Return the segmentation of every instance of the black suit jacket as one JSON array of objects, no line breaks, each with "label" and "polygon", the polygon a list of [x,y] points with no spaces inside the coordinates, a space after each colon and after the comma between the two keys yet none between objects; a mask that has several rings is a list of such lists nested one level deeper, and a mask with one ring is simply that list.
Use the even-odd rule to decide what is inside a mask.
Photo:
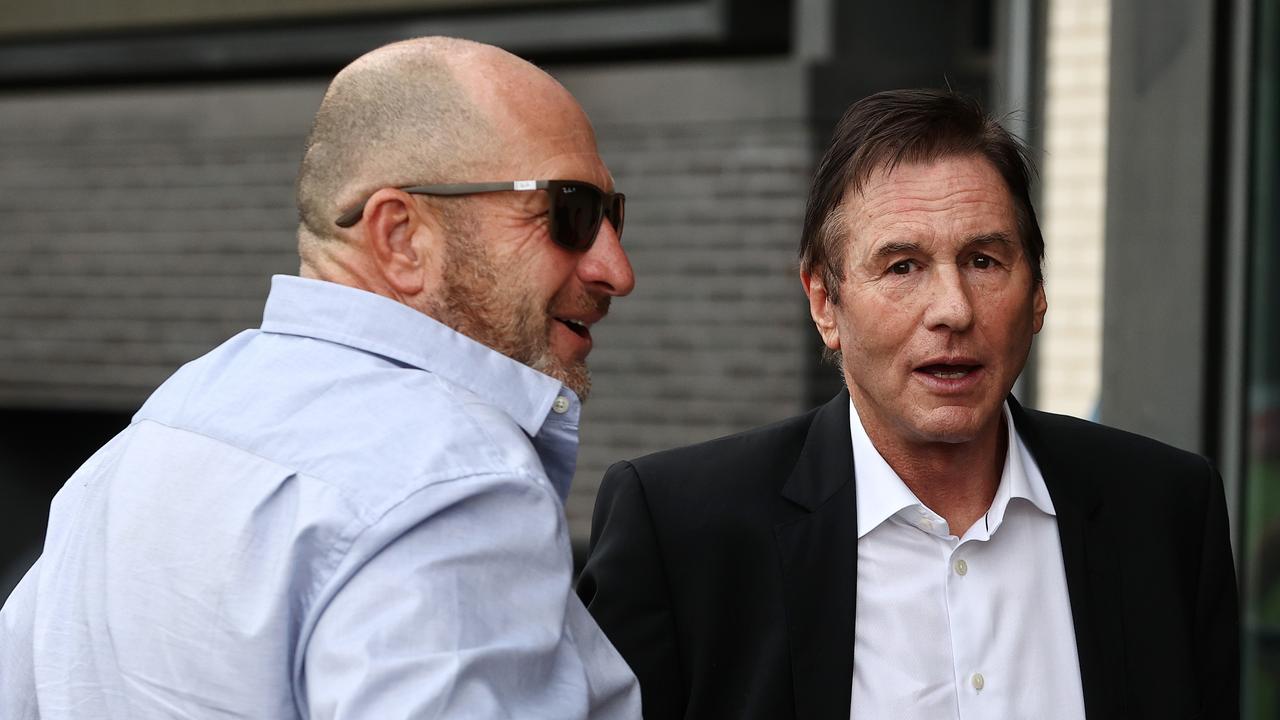
[{"label": "black suit jacket", "polygon": [[[645,718],[846,720],[849,716],[854,642],[857,541],[855,494],[847,393],[843,392],[823,407],[771,426],[614,465],[605,476],[595,507],[590,555],[577,588],[585,604],[640,679]],[[1071,418],[1024,410],[1010,398],[1016,428],[1036,460],[1055,505],[1088,718],[1235,718],[1239,715],[1237,594],[1221,480],[1205,459],[1149,439]]]}]

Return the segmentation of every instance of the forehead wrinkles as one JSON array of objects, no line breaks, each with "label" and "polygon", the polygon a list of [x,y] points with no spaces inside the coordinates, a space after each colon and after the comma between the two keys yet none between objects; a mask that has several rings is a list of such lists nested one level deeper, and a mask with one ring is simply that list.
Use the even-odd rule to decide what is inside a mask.
[{"label": "forehead wrinkles", "polygon": [[1012,201],[1002,181],[992,169],[990,174],[967,169],[942,175],[931,168],[923,173],[912,173],[903,178],[897,171],[887,178],[881,172],[850,200],[852,215],[850,229],[856,237],[860,231],[872,230],[878,233],[893,227],[922,230],[949,229],[956,225],[974,222],[990,226],[972,229],[984,232],[1011,230],[1015,221]]},{"label": "forehead wrinkles", "polygon": [[549,157],[535,164],[529,172],[531,179],[554,179],[587,181],[606,191],[613,190],[613,178],[596,152],[574,152],[560,154]]},{"label": "forehead wrinkles", "polygon": [[856,195],[854,201],[859,205],[859,214],[871,217],[912,211],[937,212],[969,207],[977,209],[1000,209],[1011,206],[1007,192],[1002,184],[993,184],[990,178],[971,173],[943,178],[918,177],[890,178],[887,182],[870,184]]}]

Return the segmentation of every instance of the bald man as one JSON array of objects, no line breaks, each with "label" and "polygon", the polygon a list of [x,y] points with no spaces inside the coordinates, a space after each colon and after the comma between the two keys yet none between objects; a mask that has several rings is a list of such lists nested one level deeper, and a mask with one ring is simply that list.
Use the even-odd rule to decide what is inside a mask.
[{"label": "bald man", "polygon": [[562,507],[575,466],[580,403],[589,393],[590,328],[635,281],[621,242],[623,200],[598,154],[592,127],[570,94],[547,74],[494,47],[435,37],[388,46],[360,58],[334,78],[317,114],[298,180],[300,277],[275,276],[260,329],[246,331],[180,370],[151,396],[128,428],[99,451],[68,481],[53,502],[44,553],[0,611],[0,719],[71,718],[638,718],[639,694],[634,677],[571,591],[571,556]]}]

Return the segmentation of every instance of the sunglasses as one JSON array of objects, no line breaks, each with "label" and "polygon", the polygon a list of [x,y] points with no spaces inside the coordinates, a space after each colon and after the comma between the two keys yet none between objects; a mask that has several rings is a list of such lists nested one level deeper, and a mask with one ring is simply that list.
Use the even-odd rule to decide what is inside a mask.
[{"label": "sunglasses", "polygon": [[[548,213],[551,238],[557,245],[573,251],[586,251],[593,245],[603,219],[607,218],[617,236],[621,239],[624,218],[625,196],[621,193],[609,193],[588,182],[568,180],[522,180],[509,182],[465,183],[399,187],[401,191],[411,194],[434,196],[455,196],[514,191],[546,191],[551,198]],[[352,227],[361,219],[366,201],[342,214],[336,221],[337,226],[345,228]]]}]

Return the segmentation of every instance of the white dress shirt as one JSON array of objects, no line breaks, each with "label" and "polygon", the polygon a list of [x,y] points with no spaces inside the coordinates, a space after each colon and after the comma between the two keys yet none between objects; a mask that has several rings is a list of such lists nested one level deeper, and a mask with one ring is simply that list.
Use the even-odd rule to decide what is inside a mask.
[{"label": "white dress shirt", "polygon": [[1084,719],[1083,699],[1074,632],[1054,508],[1040,471],[1016,432],[1007,407],[1008,449],[996,494],[987,513],[956,538],[945,520],[920,502],[873,446],[850,402],[850,422],[856,478],[858,527],[856,621],[851,717],[857,720],[947,719]]},{"label": "white dress shirt", "polygon": [[576,462],[579,408],[576,396],[559,383],[389,299],[340,285],[292,277],[275,277],[261,330],[245,331],[179,371],[149,399],[130,425],[72,476],[53,502],[44,553],[0,611],[0,719],[9,720],[200,718],[536,718],[562,720],[639,718],[639,696],[635,678],[571,590],[570,543],[562,506]]}]

